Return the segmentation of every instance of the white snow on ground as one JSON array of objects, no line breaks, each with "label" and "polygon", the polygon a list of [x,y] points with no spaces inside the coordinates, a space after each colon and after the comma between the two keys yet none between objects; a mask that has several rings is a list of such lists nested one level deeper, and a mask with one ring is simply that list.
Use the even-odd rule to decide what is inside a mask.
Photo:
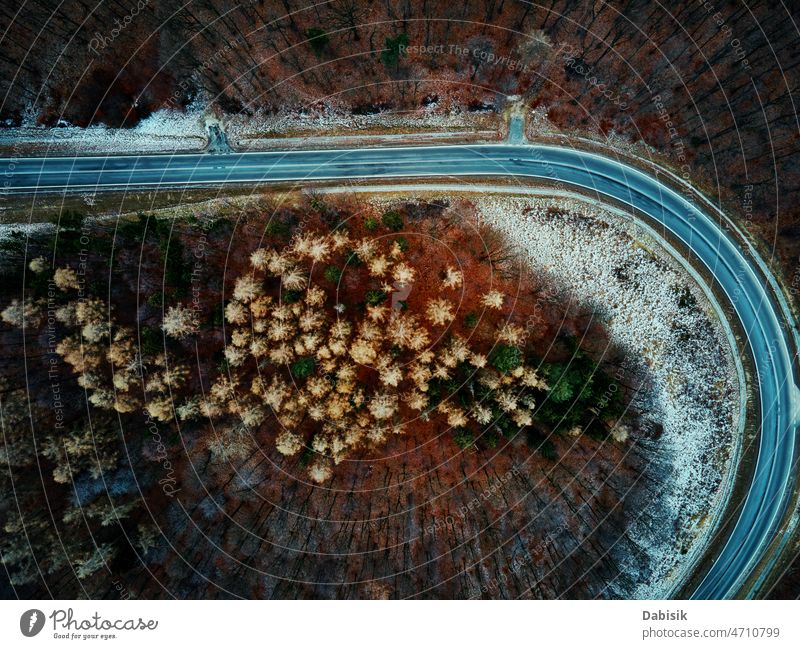
[{"label": "white snow on ground", "polygon": [[157,111],[131,128],[110,128],[103,125],[95,125],[85,128],[68,125],[50,128],[26,124],[20,127],[0,129],[0,155],[6,155],[9,150],[20,151],[19,155],[30,155],[31,150],[41,154],[73,153],[84,154],[169,152],[180,151],[184,152],[202,149],[206,143],[206,134],[202,109],[191,109],[184,111],[164,109]]},{"label": "white snow on ground", "polygon": [[443,132],[481,130],[487,129],[487,124],[494,114],[483,112],[472,113],[455,110],[444,112],[433,104],[425,110],[409,112],[398,112],[386,111],[365,115],[356,115],[331,105],[325,107],[282,112],[274,114],[258,111],[251,115],[240,114],[229,117],[225,120],[225,130],[231,143],[235,145],[259,138],[289,136],[299,133],[310,136],[316,134],[322,136],[355,134],[361,131],[407,129],[409,133],[424,131],[439,131]]},{"label": "white snow on ground", "polygon": [[52,223],[16,223],[6,224],[0,223],[0,242],[5,241],[10,238],[15,233],[20,233],[27,237],[35,236],[38,234],[43,234],[54,231],[55,227]]},{"label": "white snow on ground", "polygon": [[[663,427],[663,435],[646,446],[663,475],[664,486],[659,498],[642,511],[627,534],[647,555],[646,567],[634,556],[622,568],[637,587],[634,593],[622,593],[613,587],[609,595],[642,598],[664,597],[690,561],[704,547],[711,530],[710,520],[723,502],[739,418],[739,386],[732,353],[723,330],[702,290],[658,245],[618,217],[582,202],[556,198],[481,198],[476,201],[481,218],[504,233],[529,258],[529,262],[578,299],[597,308],[603,316],[612,340],[642,362],[641,370],[649,386],[635,407]],[[689,307],[681,295],[687,289],[697,302]],[[547,214],[548,207],[557,207],[562,216]]]},{"label": "white snow on ground", "polygon": [[[353,115],[348,111],[328,105],[323,108],[311,108],[274,114],[258,111],[252,115],[239,114],[225,117],[222,125],[230,145],[254,149],[264,146],[268,147],[283,138],[295,135],[327,137],[356,136],[367,133],[379,139],[382,131],[389,139],[417,135],[422,139],[436,135],[476,136],[487,140],[494,139],[501,122],[496,114],[488,112],[443,111],[433,104],[424,110],[405,113],[386,111],[368,115]],[[103,125],[94,125],[87,128],[76,127],[65,123],[57,127],[36,126],[35,119],[26,119],[21,127],[0,128],[0,156],[42,154],[169,153],[203,150],[207,142],[205,123],[208,117],[203,106],[199,105],[184,111],[165,109],[157,111],[132,128],[110,128]]]}]

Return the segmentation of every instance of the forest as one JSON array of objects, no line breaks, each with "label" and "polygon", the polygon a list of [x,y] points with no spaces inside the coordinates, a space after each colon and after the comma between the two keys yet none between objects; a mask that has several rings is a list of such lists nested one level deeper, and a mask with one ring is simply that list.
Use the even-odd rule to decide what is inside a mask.
[{"label": "forest", "polygon": [[28,120],[55,126],[61,123],[130,126],[160,108],[185,107],[202,95],[224,115],[313,110],[324,103],[352,112],[413,111],[436,105],[441,110],[502,110],[508,96],[520,95],[529,108],[543,110],[550,125],[569,133],[587,133],[647,144],[749,226],[781,259],[789,275],[796,266],[798,169],[793,156],[800,132],[795,109],[800,53],[795,43],[797,15],[792,5],[725,0],[683,3],[669,7],[640,0],[599,3],[559,0],[538,4],[515,0],[467,0],[455,4],[421,0],[332,0],[315,4],[300,0],[263,0],[234,4],[219,0],[197,0],[178,6],[164,1],[95,3],[79,0],[53,8],[52,2],[14,0],[0,8],[0,21],[5,27],[0,54],[0,117],[8,126]]},{"label": "forest", "polygon": [[[24,295],[7,288],[2,307],[3,423],[3,561],[16,592],[30,595],[115,596],[114,579],[139,596],[358,597],[424,595],[433,586],[439,596],[472,597],[481,585],[462,564],[485,543],[502,548],[509,566],[520,559],[517,543],[538,547],[538,556],[524,556],[544,576],[534,596],[599,594],[609,578],[623,579],[615,558],[625,544],[627,506],[658,486],[645,451],[657,431],[641,428],[628,400],[634,378],[592,311],[570,301],[520,263],[499,234],[475,220],[469,201],[407,201],[379,207],[358,197],[330,198],[307,193],[288,203],[266,197],[233,217],[205,211],[182,221],[144,213],[124,219],[88,219],[75,211],[53,217],[53,232],[2,241],[4,287],[25,281]],[[504,595],[530,588],[520,577],[504,585]],[[494,526],[483,521],[504,506],[511,509]]]},{"label": "forest", "polygon": [[[659,492],[657,429],[644,428],[629,403],[637,382],[590,308],[577,305],[519,265],[497,233],[479,226],[466,199],[429,203],[399,200],[380,209],[355,195],[337,199],[306,192],[287,204],[267,195],[232,216],[201,209],[184,221],[146,212],[124,219],[90,219],[78,211],[51,215],[52,230],[11,231],[0,241],[0,409],[3,437],[0,515],[5,597],[119,597],[120,589],[135,597],[591,597],[623,592],[649,573],[647,548],[629,533],[629,519]],[[706,0],[670,6],[639,0],[605,2],[497,0],[328,0],[189,1],[135,0],[53,2],[12,0],[0,6],[0,121],[5,125],[133,127],[158,111],[204,104],[222,119],[333,110],[352,115],[502,113],[516,100],[526,107],[531,138],[542,132],[594,138],[668,164],[746,226],[796,289],[800,238],[797,93],[798,84],[797,7],[760,1]],[[796,594],[800,561],[773,595]]]}]

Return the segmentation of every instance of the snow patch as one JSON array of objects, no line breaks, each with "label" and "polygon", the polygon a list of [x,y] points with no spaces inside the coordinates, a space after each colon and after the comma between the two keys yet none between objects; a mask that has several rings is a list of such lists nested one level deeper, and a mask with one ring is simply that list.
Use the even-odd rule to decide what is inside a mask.
[{"label": "snow patch", "polygon": [[86,128],[69,125],[53,128],[33,125],[27,118],[20,127],[0,129],[0,147],[17,151],[35,151],[39,153],[70,153],[79,154],[172,152],[177,151],[194,151],[204,148],[207,138],[203,119],[204,111],[199,105],[184,111],[169,109],[158,110],[131,128],[110,128],[104,125],[93,125]]},{"label": "snow patch", "polygon": [[358,115],[331,104],[321,106],[271,113],[259,109],[252,115],[237,114],[226,119],[225,128],[230,140],[235,144],[252,139],[271,137],[290,136],[295,133],[327,135],[340,131],[350,135],[361,131],[407,129],[410,133],[437,130],[445,132],[487,128],[486,114],[464,112],[457,109],[445,111],[432,104],[420,110],[408,112],[386,111]]},{"label": "snow patch", "polygon": [[707,524],[722,503],[731,465],[734,436],[739,420],[739,386],[735,364],[726,336],[704,293],[678,264],[630,224],[597,207],[575,200],[543,198],[481,198],[475,201],[482,219],[506,235],[539,271],[580,300],[601,312],[612,340],[640,361],[648,388],[634,406],[664,428],[658,439],[646,441],[664,485],[658,497],[640,511],[627,533],[628,540],[646,555],[644,559],[626,551],[619,560],[635,590],[621,593],[622,586],[611,585],[609,595],[640,599],[669,597],[671,585],[695,555],[703,549],[712,526]]}]

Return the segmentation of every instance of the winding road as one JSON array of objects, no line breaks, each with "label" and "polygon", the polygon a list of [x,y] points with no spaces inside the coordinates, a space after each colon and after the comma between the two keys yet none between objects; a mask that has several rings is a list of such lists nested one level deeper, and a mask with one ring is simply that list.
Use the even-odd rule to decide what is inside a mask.
[{"label": "winding road", "polygon": [[759,385],[761,420],[759,446],[753,476],[737,519],[724,546],[691,596],[702,600],[736,597],[776,538],[795,489],[795,453],[800,412],[800,390],[796,385],[795,359],[798,337],[794,320],[774,278],[753,247],[729,234],[730,224],[700,208],[685,195],[624,163],[599,155],[561,147],[518,144],[491,144],[471,146],[438,146],[250,153],[86,157],[64,157],[0,159],[1,195],[63,190],[88,192],[153,187],[187,187],[198,185],[411,177],[516,176],[533,177],[594,193],[600,201],[609,197],[639,210],[682,242],[708,268],[726,294],[746,334]]}]

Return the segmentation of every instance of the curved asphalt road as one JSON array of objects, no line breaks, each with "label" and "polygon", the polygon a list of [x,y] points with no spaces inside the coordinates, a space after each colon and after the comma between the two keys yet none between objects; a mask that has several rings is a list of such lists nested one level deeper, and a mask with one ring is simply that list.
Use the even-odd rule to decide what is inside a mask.
[{"label": "curved asphalt road", "polygon": [[693,598],[710,599],[734,597],[777,533],[795,486],[793,471],[797,427],[800,420],[800,393],[794,379],[794,325],[785,303],[777,297],[775,281],[752,250],[744,250],[726,231],[725,226],[655,179],[620,162],[589,153],[556,147],[499,144],[474,146],[443,146],[278,152],[213,155],[204,154],[97,157],[0,159],[1,193],[34,192],[61,190],[86,191],[162,186],[177,187],[206,184],[430,176],[530,176],[568,184],[615,199],[641,210],[679,239],[708,267],[728,296],[747,335],[757,372],[760,391],[762,422],[760,444],[753,479],[737,521],[724,548],[694,593]]}]

